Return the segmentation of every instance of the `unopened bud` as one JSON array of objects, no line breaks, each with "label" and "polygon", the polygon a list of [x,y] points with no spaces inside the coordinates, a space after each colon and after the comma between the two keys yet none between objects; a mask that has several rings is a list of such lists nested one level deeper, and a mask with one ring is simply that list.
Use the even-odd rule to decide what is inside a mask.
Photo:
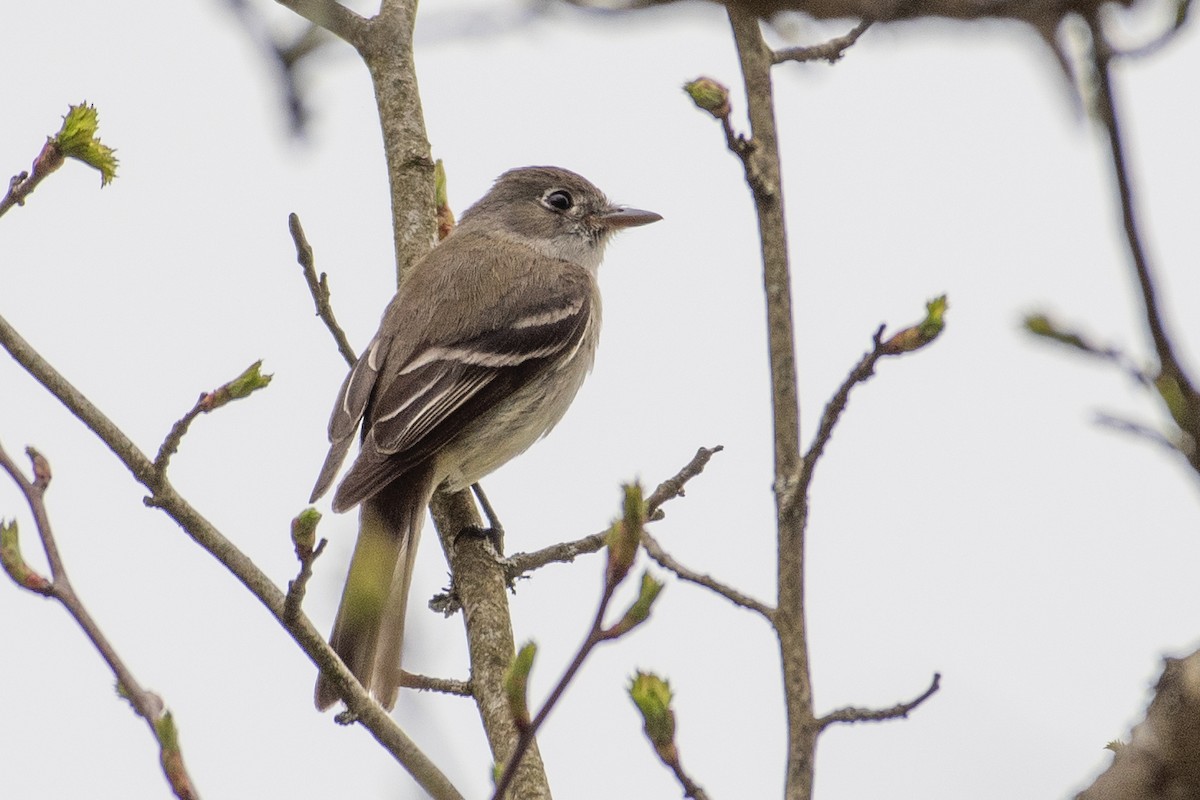
[{"label": "unopened bud", "polygon": [[44,577],[31,569],[24,560],[20,550],[17,522],[13,521],[4,522],[0,521],[0,565],[13,581],[22,587],[41,594],[46,594],[50,588],[50,582]]},{"label": "unopened bud", "polygon": [[1050,339],[1065,345],[1089,352],[1093,352],[1094,348],[1086,342],[1085,338],[1074,332],[1063,328],[1044,314],[1029,314],[1023,321],[1024,327],[1031,333],[1037,336]]},{"label": "unopened bud", "polygon": [[312,556],[316,539],[316,530],[322,516],[315,508],[307,508],[291,521],[291,537],[297,557],[303,560]]},{"label": "unopened bud", "polygon": [[608,551],[608,566],[607,581],[610,586],[615,586],[624,579],[635,560],[640,543],[645,516],[645,505],[640,484],[636,483],[624,485],[622,518],[614,522],[609,531],[607,539]]},{"label": "unopened bud", "polygon": [[608,633],[613,637],[623,635],[648,619],[652,607],[664,584],[654,579],[647,570],[643,575],[639,595],[622,618]]},{"label": "unopened bud", "polygon": [[671,706],[672,694],[668,682],[653,674],[639,671],[631,680],[628,690],[631,698],[637,707],[643,718],[645,733],[664,763],[673,764],[678,760],[678,754],[674,744],[675,720]]},{"label": "unopened bud", "polygon": [[890,355],[912,352],[925,346],[935,340],[945,327],[944,314],[948,307],[946,294],[926,302],[926,318],[916,325],[902,330],[894,335],[882,345],[883,354]]},{"label": "unopened bud", "polygon": [[728,88],[714,79],[706,77],[701,77],[688,83],[684,84],[683,88],[698,108],[707,112],[718,119],[725,119],[731,112]]},{"label": "unopened bud", "polygon": [[243,399],[258,390],[265,388],[270,382],[273,376],[269,374],[261,374],[262,361],[258,360],[236,378],[203,397],[201,401],[202,409],[206,412],[210,412],[235,400]]}]

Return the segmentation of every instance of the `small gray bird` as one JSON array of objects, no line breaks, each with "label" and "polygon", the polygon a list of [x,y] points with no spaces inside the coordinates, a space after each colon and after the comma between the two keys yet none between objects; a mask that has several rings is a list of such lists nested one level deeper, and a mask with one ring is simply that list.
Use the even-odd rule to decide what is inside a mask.
[{"label": "small gray bird", "polygon": [[[329,425],[330,449],[309,502],[315,502],[331,486],[361,422],[361,451],[334,494],[333,511],[341,512],[360,505],[360,530],[331,639],[331,646],[379,702],[390,710],[397,698],[406,603],[420,531],[433,492],[440,486],[452,491],[466,488],[528,448],[560,421],[592,366],[602,318],[596,274],[607,242],[615,231],[661,220],[657,213],[612,205],[593,184],[571,171],[552,167],[526,167],[503,173],[483,198],[465,212],[453,233],[413,267],[385,311],[380,328],[343,383]],[[323,710],[340,698],[332,683],[317,679],[316,706]]]}]

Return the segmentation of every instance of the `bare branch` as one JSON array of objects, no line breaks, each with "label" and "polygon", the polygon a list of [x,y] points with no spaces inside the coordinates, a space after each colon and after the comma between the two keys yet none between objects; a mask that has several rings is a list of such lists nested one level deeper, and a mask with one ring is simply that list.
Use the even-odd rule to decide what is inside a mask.
[{"label": "bare branch", "polygon": [[298,262],[301,266],[316,308],[316,312],[330,332],[340,353],[349,366],[353,367],[357,360],[357,356],[346,335],[336,320],[330,301],[330,291],[328,285],[327,275],[323,272],[318,279],[315,267],[314,252],[306,237],[297,214],[291,213],[288,218],[289,227],[296,249]]},{"label": "bare branch", "polygon": [[400,685],[404,687],[424,691],[436,692],[446,694],[469,697],[473,696],[473,689],[471,681],[431,677],[405,671],[401,671]]},{"label": "bare branch", "polygon": [[[462,617],[466,631],[473,694],[495,763],[506,764],[517,744],[519,733],[512,719],[502,687],[504,678],[516,649],[507,599],[508,574],[497,558],[488,538],[457,535],[466,528],[480,528],[482,522],[470,500],[470,494],[466,490],[453,494],[435,493],[431,506],[438,534],[449,563],[452,582],[450,590],[440,600],[439,611],[450,613],[460,607],[466,610]],[[537,800],[551,797],[536,742],[532,741],[515,777],[512,796]]]},{"label": "bare branch", "polygon": [[904,718],[938,691],[940,687],[940,673],[935,673],[929,687],[920,695],[909,702],[901,703],[886,709],[871,709],[848,707],[836,710],[819,718],[818,723],[821,730],[836,723],[876,722]]},{"label": "bare branch", "polygon": [[872,338],[873,346],[860,360],[845,378],[837,391],[827,404],[822,415],[816,436],[802,460],[800,475],[797,485],[797,494],[805,494],[811,482],[815,467],[832,435],[833,430],[845,409],[852,389],[858,384],[867,381],[873,376],[876,362],[885,355],[882,337],[885,326],[880,324]]},{"label": "bare branch", "polygon": [[758,223],[767,322],[774,451],[773,460],[777,547],[777,600],[773,621],[779,641],[787,727],[784,797],[791,799],[811,796],[816,742],[804,596],[807,497],[795,493],[800,443],[800,415],[795,348],[795,326],[783,191],[771,75],[772,55],[755,14],[742,8],[727,8],[743,78],[754,148],[741,156]]},{"label": "bare branch", "polygon": [[870,19],[864,19],[846,34],[818,45],[786,48],[773,53],[773,62],[777,64],[789,61],[802,62],[825,60],[832,65],[841,59],[847,49],[855,44],[862,35],[874,22]]},{"label": "bare branch", "polygon": [[724,450],[722,444],[711,448],[700,447],[694,457],[675,475],[659,484],[646,502],[646,512],[648,520],[655,520],[663,518],[660,510],[662,505],[673,498],[685,496],[685,486],[687,482],[701,473],[713,455]]},{"label": "bare branch", "polygon": [[177,451],[192,422],[203,411],[202,404],[205,395],[201,395],[194,406],[181,418],[173,424],[171,429],[160,446],[154,462],[154,467],[160,474],[164,474],[169,465],[170,460]]},{"label": "bare branch", "polygon": [[1102,412],[1096,412],[1094,421],[1099,425],[1146,439],[1175,453],[1187,457],[1189,453],[1187,448],[1180,442],[1174,441],[1158,430],[1149,426]]},{"label": "bare branch", "polygon": [[579,556],[595,553],[604,547],[608,531],[601,531],[577,540],[557,544],[529,553],[518,553],[506,559],[506,571],[510,583],[530,572],[552,563],[571,563]]},{"label": "bare branch", "polygon": [[276,0],[281,4],[305,19],[339,37],[359,51],[364,47],[371,22],[334,0]]},{"label": "bare branch", "polygon": [[[182,800],[191,800],[198,795],[183,764],[172,720],[160,697],[142,687],[125,664],[73,589],[58,549],[43,498],[50,480],[49,463],[32,448],[27,449],[34,470],[34,480],[29,481],[0,445],[0,468],[7,472],[24,496],[31,511],[51,569],[52,579],[46,586],[33,589],[36,593],[52,597],[59,601],[84,632],[88,639],[109,667],[117,681],[118,689],[138,715],[144,719],[159,745],[164,773],[175,795]],[[15,522],[12,529],[15,538]]]},{"label": "bare branch", "polygon": [[720,595],[736,605],[758,613],[770,622],[774,621],[775,609],[736,590],[720,582],[708,575],[699,573],[689,569],[668,553],[654,537],[647,532],[643,532],[642,543],[647,552],[656,563],[673,573],[682,580],[702,586]]}]

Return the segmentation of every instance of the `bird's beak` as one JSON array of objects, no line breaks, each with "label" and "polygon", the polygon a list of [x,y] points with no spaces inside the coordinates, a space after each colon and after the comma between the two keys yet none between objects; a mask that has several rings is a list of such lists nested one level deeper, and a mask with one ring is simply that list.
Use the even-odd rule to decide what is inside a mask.
[{"label": "bird's beak", "polygon": [[663,216],[654,212],[640,209],[623,207],[613,207],[605,210],[596,216],[596,222],[607,229],[616,230],[645,225],[661,220]]}]

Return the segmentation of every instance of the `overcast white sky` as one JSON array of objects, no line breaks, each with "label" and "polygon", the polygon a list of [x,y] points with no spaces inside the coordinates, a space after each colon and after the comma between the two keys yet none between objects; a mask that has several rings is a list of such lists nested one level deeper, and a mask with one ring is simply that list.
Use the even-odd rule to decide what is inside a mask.
[{"label": "overcast white sky", "polygon": [[[1146,353],[1099,137],[1073,111],[1047,51],[1018,26],[939,24],[872,29],[840,64],[777,68],[806,440],[824,403],[882,322],[898,327],[918,320],[928,297],[950,294],[946,335],[922,354],[889,361],[854,396],[813,486],[808,596],[817,708],[889,705],[919,693],[940,670],[944,689],[908,721],[833,730],[821,740],[816,778],[821,799],[1068,797],[1108,762],[1103,746],[1139,719],[1163,655],[1189,653],[1199,642],[1197,480],[1162,449],[1094,426],[1097,409],[1153,424],[1160,411],[1121,375],[1026,338],[1017,327],[1024,312],[1044,308],[1139,356]],[[393,281],[390,222],[377,119],[366,74],[347,48],[331,44],[305,71],[314,117],[308,142],[289,141],[271,71],[221,2],[5,4],[0,62],[0,176],[24,170],[69,104],[86,99],[100,107],[102,136],[122,158],[118,181],[100,192],[96,173],[70,163],[0,222],[0,312],[149,452],[197,397],[260,357],[276,378],[268,391],[197,422],[173,464],[175,485],[282,585],[296,571],[286,524],[303,505],[324,453],[324,423],[345,367],[313,313],[285,226],[288,211],[300,213],[350,338],[360,348],[373,332]],[[515,552],[600,530],[617,510],[618,483],[639,475],[651,485],[675,472],[701,444],[726,446],[654,531],[681,560],[765,600],[774,596],[770,434],[760,270],[752,211],[737,160],[726,152],[717,124],[693,108],[678,86],[701,73],[737,85],[736,58],[719,8],[691,4],[636,18],[597,19],[564,9],[511,28],[509,6],[459,0],[422,6],[417,58],[429,134],[461,211],[510,166],[554,163],[585,174],[617,200],[662,212],[663,223],[621,235],[602,269],[606,326],[595,373],[554,435],[485,482]],[[103,447],[5,356],[0,359],[0,440],[11,453],[33,443],[52,460],[51,510],[75,586],[142,682],[161,693],[175,713],[190,770],[204,797],[420,797],[413,785],[361,728],[341,729],[310,705],[314,668],[241,586],[156,511]],[[784,744],[775,643],[765,624],[694,587],[670,581],[649,626],[595,656],[544,729],[541,746],[558,797],[677,797],[680,791],[644,741],[623,684],[637,667],[665,674],[676,690],[681,757],[714,798],[778,797]],[[0,581],[0,758],[10,796],[135,798],[167,796],[146,729],[113,694],[111,677],[61,608]],[[1200,45],[1193,30],[1156,57],[1122,65],[1119,79],[1142,211],[1172,328],[1192,369],[1200,339],[1195,81],[1200,72]],[[546,569],[512,598],[518,638],[540,642],[533,697],[555,681],[591,618],[603,566],[598,558]],[[470,797],[485,797],[490,763],[472,704],[456,698],[403,696],[394,714]],[[427,535],[413,592],[406,667],[465,678],[462,624],[422,610],[446,579],[443,554]],[[356,525],[350,514],[322,523],[330,542],[305,607],[322,630],[330,627]],[[33,523],[14,489],[0,480],[0,517],[17,517],[33,560]],[[820,41],[848,26],[800,26],[804,41]]]}]

